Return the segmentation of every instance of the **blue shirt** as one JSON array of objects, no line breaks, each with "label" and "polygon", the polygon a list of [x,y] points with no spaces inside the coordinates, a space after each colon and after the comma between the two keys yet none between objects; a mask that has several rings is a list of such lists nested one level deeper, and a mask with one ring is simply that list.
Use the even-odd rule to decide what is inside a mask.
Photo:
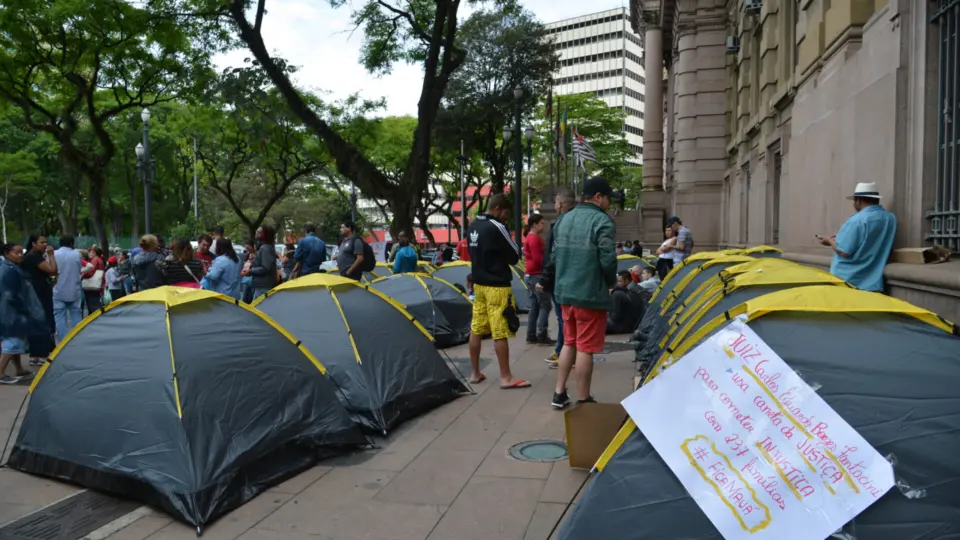
[{"label": "blue shirt", "polygon": [[293,258],[301,264],[300,276],[317,272],[325,261],[327,256],[325,243],[314,234],[311,233],[299,241]]},{"label": "blue shirt", "polygon": [[225,255],[220,255],[214,260],[202,282],[203,288],[217,292],[234,299],[240,299],[240,290],[241,272],[243,265],[241,262],[235,262],[229,257]]},{"label": "blue shirt", "polygon": [[81,258],[79,252],[70,247],[59,247],[54,254],[57,263],[58,271],[57,281],[54,287],[53,294],[53,300],[68,303],[80,300],[81,278]]},{"label": "blue shirt", "polygon": [[405,273],[418,272],[418,264],[419,260],[415,250],[409,245],[398,247],[395,256],[393,270],[394,274]]},{"label": "blue shirt", "polygon": [[846,281],[860,290],[878,292],[883,292],[883,271],[893,246],[897,225],[896,217],[879,205],[872,205],[866,207],[848,219],[837,234],[836,241],[837,249],[849,255],[846,259],[835,252],[830,270],[833,275]]}]

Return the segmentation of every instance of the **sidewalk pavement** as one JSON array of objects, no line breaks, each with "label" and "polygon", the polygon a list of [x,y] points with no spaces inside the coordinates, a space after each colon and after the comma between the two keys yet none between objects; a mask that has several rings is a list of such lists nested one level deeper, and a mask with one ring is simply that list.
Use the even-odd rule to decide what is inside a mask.
[{"label": "sidewalk pavement", "polygon": [[[550,407],[556,373],[543,362],[553,348],[526,344],[522,333],[510,343],[514,375],[531,381],[533,388],[499,390],[492,341],[485,341],[482,357],[488,361],[484,370],[489,380],[474,386],[477,395],[467,395],[409,422],[379,443],[380,448],[331,459],[269,490],[208,526],[203,533],[203,540],[451,540],[545,540],[589,475],[584,471],[571,469],[566,461],[551,463],[520,462],[506,455],[512,444],[537,439],[564,439],[564,415]],[[77,487],[0,468],[0,525],[18,519],[80,491]],[[145,507],[87,536],[91,540],[153,540],[196,539],[195,529],[171,519],[166,514]],[[603,355],[606,361],[595,366],[592,386],[595,398],[601,402],[618,402],[630,392],[634,372],[631,351]],[[0,432],[5,440],[26,390],[26,386],[0,387]],[[453,358],[468,358],[467,345],[445,351]],[[575,380],[568,383],[572,399],[577,400]],[[608,342],[628,339],[624,336],[608,336]]]}]

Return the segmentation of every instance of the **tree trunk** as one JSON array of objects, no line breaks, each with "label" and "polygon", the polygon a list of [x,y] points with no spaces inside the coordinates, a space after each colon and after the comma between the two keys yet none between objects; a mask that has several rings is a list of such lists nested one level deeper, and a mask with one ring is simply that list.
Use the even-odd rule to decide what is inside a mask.
[{"label": "tree trunk", "polygon": [[106,252],[109,248],[109,244],[102,206],[102,191],[105,184],[105,176],[102,170],[91,171],[88,177],[89,184],[88,187],[88,199],[90,221],[93,227],[98,246]]}]

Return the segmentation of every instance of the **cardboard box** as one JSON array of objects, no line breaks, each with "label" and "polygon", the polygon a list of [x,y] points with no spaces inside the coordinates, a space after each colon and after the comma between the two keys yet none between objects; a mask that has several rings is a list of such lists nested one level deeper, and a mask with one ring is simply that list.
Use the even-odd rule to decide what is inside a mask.
[{"label": "cardboard box", "polygon": [[574,468],[591,469],[616,435],[627,418],[627,413],[619,403],[612,404],[588,403],[576,406],[565,413],[566,435],[570,466]]},{"label": "cardboard box", "polygon": [[945,262],[949,261],[950,255],[950,251],[944,247],[938,246],[918,248],[904,248],[893,250],[890,257],[889,262],[913,264],[931,264]]}]

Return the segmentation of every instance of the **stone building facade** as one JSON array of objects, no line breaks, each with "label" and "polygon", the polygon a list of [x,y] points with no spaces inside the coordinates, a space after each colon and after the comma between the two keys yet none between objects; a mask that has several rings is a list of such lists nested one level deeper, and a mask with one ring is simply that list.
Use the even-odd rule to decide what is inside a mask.
[{"label": "stone building facade", "polygon": [[[663,217],[676,214],[692,227],[698,248],[706,249],[764,244],[777,245],[791,258],[809,264],[828,267],[831,254],[816,242],[814,234],[833,235],[853,211],[847,198],[857,182],[877,182],[886,208],[896,213],[899,223],[896,247],[918,247],[936,243],[960,252],[960,39],[960,0],[631,0],[631,23],[644,40],[647,83],[642,224],[645,242],[659,243]],[[891,293],[960,321],[960,262],[929,266],[889,264],[886,271]],[[654,114],[656,100],[662,100],[662,116]],[[654,73],[663,73],[662,84],[656,85]]]}]

